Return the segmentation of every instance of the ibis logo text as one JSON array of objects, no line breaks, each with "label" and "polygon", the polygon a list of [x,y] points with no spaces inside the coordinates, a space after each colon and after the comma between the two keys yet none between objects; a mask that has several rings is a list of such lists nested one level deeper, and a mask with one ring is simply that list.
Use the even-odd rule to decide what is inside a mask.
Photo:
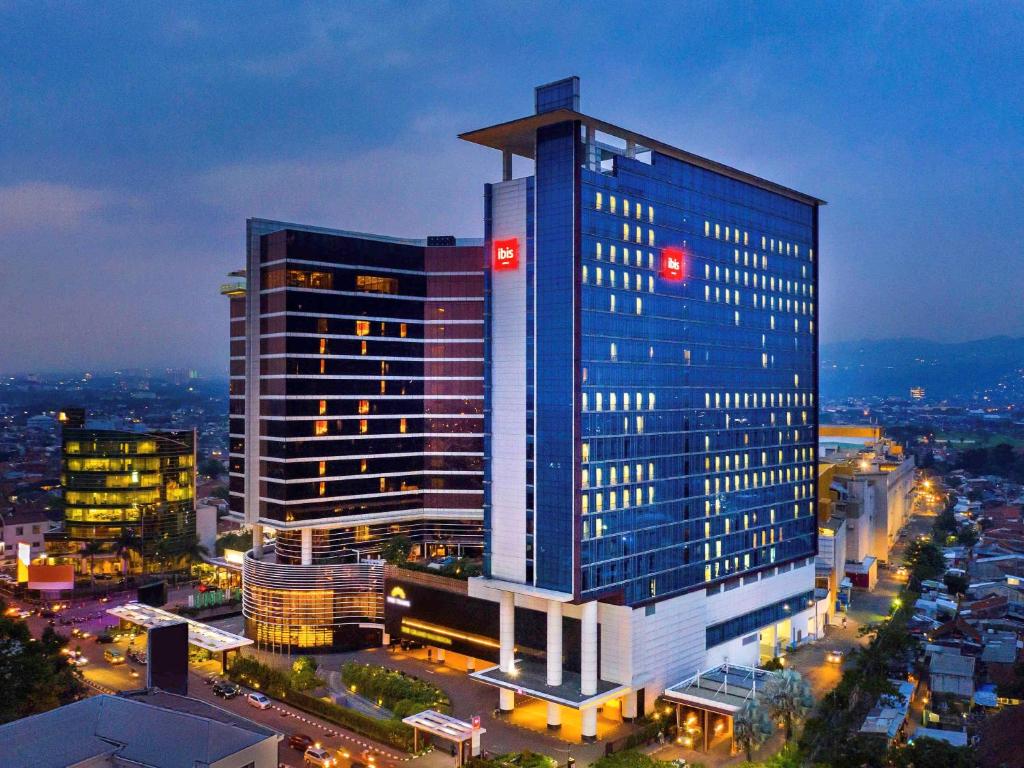
[{"label": "ibis logo text", "polygon": [[684,251],[679,248],[670,247],[662,249],[660,274],[663,279],[674,281],[678,281],[682,279],[684,270]]},{"label": "ibis logo text", "polygon": [[512,239],[498,240],[494,241],[494,270],[497,271],[518,269],[519,263],[519,243],[517,239]]}]

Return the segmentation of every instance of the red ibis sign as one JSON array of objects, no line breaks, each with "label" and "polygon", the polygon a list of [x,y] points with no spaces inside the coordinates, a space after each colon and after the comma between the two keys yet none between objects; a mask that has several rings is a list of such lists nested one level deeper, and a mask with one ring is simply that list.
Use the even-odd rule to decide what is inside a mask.
[{"label": "red ibis sign", "polygon": [[662,250],[660,274],[663,279],[674,281],[678,281],[683,278],[684,266],[684,252],[681,248],[667,247]]},{"label": "red ibis sign", "polygon": [[512,239],[498,240],[494,241],[494,271],[518,269],[519,263],[519,243],[517,239],[513,238]]}]

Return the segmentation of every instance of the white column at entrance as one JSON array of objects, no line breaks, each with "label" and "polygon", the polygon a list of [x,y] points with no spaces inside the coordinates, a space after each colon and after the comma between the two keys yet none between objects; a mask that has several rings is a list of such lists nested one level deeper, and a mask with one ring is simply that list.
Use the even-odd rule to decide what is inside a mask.
[{"label": "white column at entrance", "polygon": [[446,650],[442,648],[437,649],[436,659],[439,664],[444,664],[446,659]]},{"label": "white column at entrance", "polygon": [[598,606],[596,600],[582,604],[581,629],[581,693],[585,696],[597,694],[598,665],[597,650],[598,641],[597,636],[597,626]]},{"label": "white column at entrance", "polygon": [[515,629],[514,596],[512,592],[505,591],[500,594],[499,615],[499,640],[500,644],[499,661],[500,670],[506,674],[514,674],[514,645]]},{"label": "white column at entrance", "polygon": [[301,565],[312,565],[313,532],[313,528],[303,528],[301,531]]},{"label": "white column at entrance", "polygon": [[561,706],[553,702],[547,702],[547,727],[551,730],[560,730],[562,720],[561,713]]},{"label": "white column at entrance", "polygon": [[592,742],[597,740],[597,706],[590,706],[581,710],[581,734],[583,742]]},{"label": "white column at entrance", "polygon": [[471,657],[467,657],[466,662],[466,667],[467,673],[471,673],[475,671],[475,659]]},{"label": "white column at entrance", "polygon": [[254,524],[252,527],[252,542],[254,554],[257,559],[261,559],[263,555],[263,525]]},{"label": "white column at entrance", "polygon": [[[500,671],[510,676],[515,674],[514,659],[515,615],[514,596],[512,592],[505,591],[500,594],[499,613],[499,640],[500,644],[499,659]],[[499,692],[499,707],[501,711],[507,713],[513,711],[515,702],[515,696],[514,691],[501,688]]]},{"label": "white column at entrance", "polygon": [[621,714],[624,721],[629,722],[633,721],[637,716],[637,696],[635,692],[631,691],[621,698]]},{"label": "white column at entrance", "polygon": [[547,608],[547,635],[546,658],[546,681],[548,686],[557,686],[562,684],[562,603],[555,601],[549,601]]},{"label": "white column at entrance", "polygon": [[[546,680],[547,685],[552,686],[562,685],[562,603],[555,601],[549,601],[547,608]],[[550,701],[547,705],[547,725],[549,729],[555,730],[561,727],[561,706]]]}]

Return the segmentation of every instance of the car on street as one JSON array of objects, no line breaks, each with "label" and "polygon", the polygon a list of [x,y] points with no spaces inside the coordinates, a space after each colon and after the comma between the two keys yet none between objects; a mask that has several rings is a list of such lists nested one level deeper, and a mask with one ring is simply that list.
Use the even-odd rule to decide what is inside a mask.
[{"label": "car on street", "polygon": [[104,658],[110,665],[117,665],[124,664],[126,661],[125,656],[118,650],[109,648],[104,650]]},{"label": "car on street", "polygon": [[337,763],[328,750],[322,747],[312,746],[306,749],[303,757],[304,765],[309,766],[314,766],[317,768],[333,768]]},{"label": "car on street", "polygon": [[249,705],[261,710],[269,709],[271,705],[270,699],[264,694],[257,692],[251,692],[246,695],[246,700]]},{"label": "car on street", "polygon": [[289,736],[288,741],[289,747],[298,751],[304,752],[310,747],[317,746],[312,738],[305,734],[297,733]]},{"label": "car on street", "polygon": [[270,710],[270,699],[266,697],[266,693],[259,693],[255,691],[251,691],[246,694],[246,702],[250,707],[254,707],[258,710]]},{"label": "car on street", "polygon": [[218,683],[213,686],[212,691],[215,695],[228,700],[234,698],[240,694],[240,690],[237,686],[230,683]]},{"label": "car on street", "polygon": [[845,656],[845,651],[837,648],[832,648],[826,654],[826,661],[833,663],[842,663]]}]

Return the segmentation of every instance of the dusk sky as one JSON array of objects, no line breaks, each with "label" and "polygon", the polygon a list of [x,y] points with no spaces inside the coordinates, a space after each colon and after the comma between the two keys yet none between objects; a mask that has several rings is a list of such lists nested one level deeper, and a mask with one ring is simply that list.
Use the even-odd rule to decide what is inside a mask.
[{"label": "dusk sky", "polygon": [[412,3],[319,7],[294,4],[0,3],[0,372],[187,366],[222,375],[227,367],[227,301],[217,293],[226,273],[243,265],[244,218],[254,215],[338,228],[413,237],[442,233],[482,236],[482,184],[501,178],[498,154],[458,140],[455,134],[532,112],[533,86],[576,73],[581,77],[582,111],[828,200],[821,217],[822,342],[906,336],[958,341],[998,334],[1024,335],[1024,54],[1024,6],[1019,3],[933,4],[571,3]]}]

